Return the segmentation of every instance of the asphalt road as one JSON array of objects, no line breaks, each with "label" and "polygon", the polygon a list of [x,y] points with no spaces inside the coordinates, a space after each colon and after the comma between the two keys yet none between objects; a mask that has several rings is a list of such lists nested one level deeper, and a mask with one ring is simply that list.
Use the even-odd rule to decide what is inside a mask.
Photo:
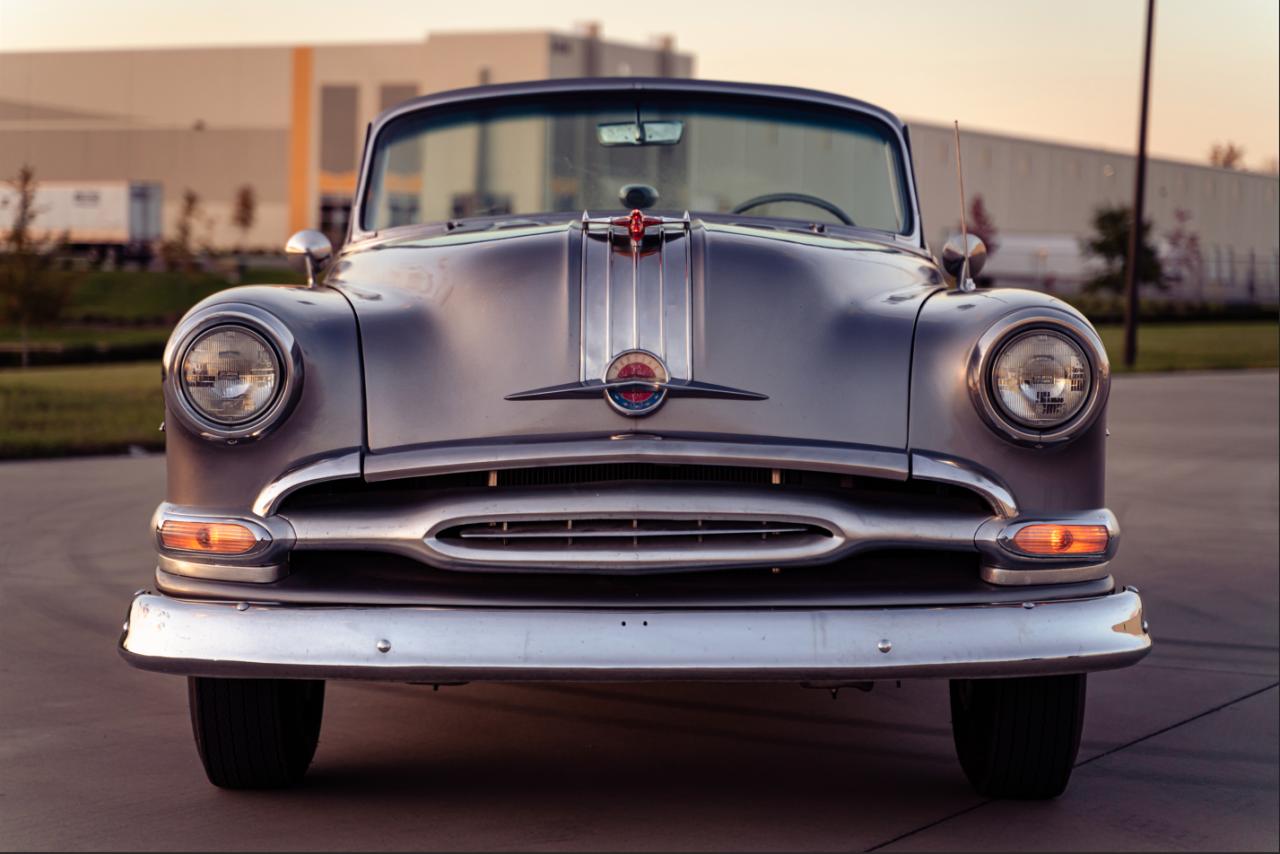
[{"label": "asphalt road", "polygon": [[114,647],[129,594],[150,583],[151,557],[145,522],[163,492],[163,459],[130,457],[0,464],[0,847],[27,849],[992,849],[1270,849],[1280,846],[1278,757],[1278,376],[1273,372],[1119,378],[1113,388],[1108,499],[1125,531],[1116,576],[1142,589],[1157,647],[1137,668],[1093,676],[1080,764],[1067,795],[1051,803],[985,802],[970,791],[952,755],[944,682],[916,682],[839,695],[787,686],[469,686],[456,689],[332,683],[319,753],[304,789],[280,793],[225,793],[206,784],[191,742],[183,680],[134,671],[118,659]]}]

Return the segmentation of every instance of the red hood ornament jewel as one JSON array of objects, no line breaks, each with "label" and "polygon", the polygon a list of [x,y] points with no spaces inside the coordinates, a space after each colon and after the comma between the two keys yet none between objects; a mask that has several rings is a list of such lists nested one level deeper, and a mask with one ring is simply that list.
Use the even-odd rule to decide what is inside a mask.
[{"label": "red hood ornament jewel", "polygon": [[615,218],[611,221],[612,225],[626,227],[633,243],[640,243],[643,239],[648,226],[661,225],[663,220],[656,217],[645,216],[641,210],[633,209],[628,216]]}]

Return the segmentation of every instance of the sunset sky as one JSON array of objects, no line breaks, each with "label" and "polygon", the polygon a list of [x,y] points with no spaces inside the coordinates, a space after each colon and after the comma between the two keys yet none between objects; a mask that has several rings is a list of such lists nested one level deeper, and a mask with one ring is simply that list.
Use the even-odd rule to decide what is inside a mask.
[{"label": "sunset sky", "polygon": [[[810,86],[848,94],[877,103],[906,118],[942,122],[957,118],[971,128],[1127,150],[1135,147],[1144,3],[1140,0],[947,0],[810,0],[794,3],[730,2],[536,2],[505,0],[466,3],[397,0],[0,0],[0,51],[417,40],[430,31],[537,29],[570,31],[587,19],[601,22],[606,38],[644,42],[661,33],[674,33],[679,49],[695,54],[697,76]],[[1280,5],[1274,0],[1157,0],[1150,148],[1156,155],[1203,162],[1212,143],[1231,140],[1244,147],[1246,167],[1261,169],[1280,152]]]}]

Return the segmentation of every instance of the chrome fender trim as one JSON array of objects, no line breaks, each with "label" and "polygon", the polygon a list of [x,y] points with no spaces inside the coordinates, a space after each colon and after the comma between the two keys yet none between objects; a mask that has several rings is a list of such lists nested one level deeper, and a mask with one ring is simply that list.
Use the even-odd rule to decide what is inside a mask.
[{"label": "chrome fender trim", "polygon": [[1060,567],[1010,568],[983,564],[980,568],[980,577],[987,583],[1002,586],[1022,586],[1067,583],[1090,581],[1107,577],[1110,572],[1108,561],[1099,564],[1068,567]]},{"label": "chrome fender trim", "polygon": [[281,563],[266,565],[242,565],[200,562],[175,558],[161,554],[157,556],[157,567],[161,572],[192,578],[207,580],[265,584],[277,581],[285,577],[289,571],[287,563]]},{"label": "chrome fender trim", "polygon": [[138,668],[181,675],[383,680],[405,682],[554,680],[603,681],[686,680],[739,681],[869,680],[920,677],[999,677],[1083,672],[1129,666],[1148,654],[1151,645],[1138,593],[1130,590],[1097,598],[994,606],[803,610],[478,609],[401,607],[292,607],[245,603],[184,601],[143,592],[134,598],[119,646],[123,658]]},{"label": "chrome fender trim", "polygon": [[312,461],[281,474],[260,490],[252,506],[252,510],[257,516],[266,517],[275,513],[283,499],[296,490],[311,484],[361,475],[361,455],[359,451],[352,451]]},{"label": "chrome fender trim", "polygon": [[1012,518],[1018,516],[1018,504],[1010,489],[993,474],[965,461],[925,452],[913,451],[910,455],[911,477],[925,480],[946,483],[966,488],[981,495],[1001,518]]}]

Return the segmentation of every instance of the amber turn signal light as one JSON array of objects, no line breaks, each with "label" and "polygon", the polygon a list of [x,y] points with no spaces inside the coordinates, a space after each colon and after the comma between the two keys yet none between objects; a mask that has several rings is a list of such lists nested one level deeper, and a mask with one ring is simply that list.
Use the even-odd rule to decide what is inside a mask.
[{"label": "amber turn signal light", "polygon": [[258,541],[254,533],[244,525],[224,522],[196,522],[165,520],[160,528],[160,539],[163,546],[167,548],[212,554],[231,555],[246,553],[254,548]]},{"label": "amber turn signal light", "polygon": [[1109,539],[1108,528],[1104,525],[1075,525],[1044,523],[1027,525],[1019,530],[1013,538],[1013,545],[1023,553],[1042,556],[1062,556],[1100,554],[1106,551]]}]

